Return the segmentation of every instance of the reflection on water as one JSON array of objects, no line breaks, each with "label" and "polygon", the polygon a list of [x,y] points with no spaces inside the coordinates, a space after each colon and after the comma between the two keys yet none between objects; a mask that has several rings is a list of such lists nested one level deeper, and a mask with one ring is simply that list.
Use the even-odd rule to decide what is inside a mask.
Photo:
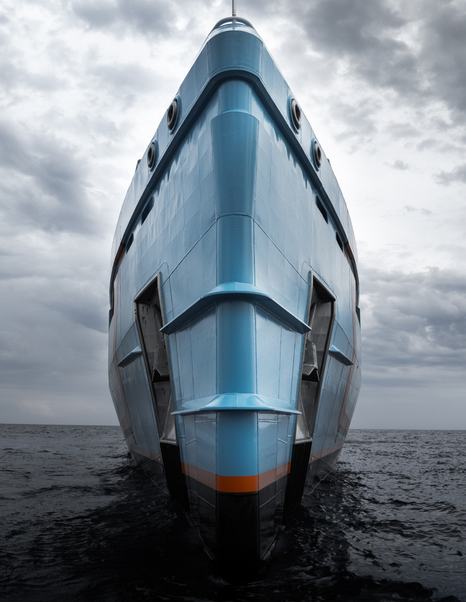
[{"label": "reflection on water", "polygon": [[118,429],[97,427],[0,427],[1,461],[0,510],[4,520],[0,550],[0,599],[9,601],[76,600],[323,600],[466,600],[464,578],[465,476],[457,447],[464,444],[464,435],[426,434],[353,431],[336,474],[323,481],[317,490],[306,489],[304,503],[283,534],[272,559],[251,583],[231,585],[221,578],[201,550],[197,536],[184,519],[178,516],[169,500],[162,479],[148,480],[147,475],[130,462]]}]

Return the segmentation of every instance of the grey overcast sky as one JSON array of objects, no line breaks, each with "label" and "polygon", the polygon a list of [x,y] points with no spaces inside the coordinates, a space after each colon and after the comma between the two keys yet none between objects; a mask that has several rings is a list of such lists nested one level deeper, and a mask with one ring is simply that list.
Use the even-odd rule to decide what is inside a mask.
[{"label": "grey overcast sky", "polygon": [[[116,424],[116,418],[107,388],[106,359],[107,286],[111,240],[117,216],[136,164],[214,22],[230,13],[228,0],[111,0],[0,0],[0,422]],[[331,161],[347,201],[359,246],[363,332],[363,385],[353,427],[410,428],[466,428],[466,124],[466,0],[237,0],[238,14],[252,20],[303,107]]]}]

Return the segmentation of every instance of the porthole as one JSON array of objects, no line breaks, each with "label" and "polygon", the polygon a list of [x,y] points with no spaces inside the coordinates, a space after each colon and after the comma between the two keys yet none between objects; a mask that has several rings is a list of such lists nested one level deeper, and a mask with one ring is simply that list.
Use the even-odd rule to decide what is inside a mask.
[{"label": "porthole", "polygon": [[300,107],[297,102],[293,97],[290,101],[290,111],[292,123],[295,129],[299,131],[302,114]]},{"label": "porthole", "polygon": [[178,119],[179,109],[179,100],[177,96],[172,102],[169,107],[167,111],[167,124],[170,131],[174,129]]},{"label": "porthole", "polygon": [[312,145],[311,153],[313,162],[316,169],[319,169],[321,165],[322,159],[322,151],[320,146],[318,142],[314,138]]},{"label": "porthole", "polygon": [[147,163],[150,170],[152,170],[155,166],[157,161],[158,151],[158,146],[156,141],[153,141],[150,145],[147,152]]}]

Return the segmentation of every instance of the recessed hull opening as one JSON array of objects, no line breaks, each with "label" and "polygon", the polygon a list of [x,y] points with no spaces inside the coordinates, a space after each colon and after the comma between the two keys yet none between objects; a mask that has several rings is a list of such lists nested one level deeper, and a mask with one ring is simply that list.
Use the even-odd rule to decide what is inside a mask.
[{"label": "recessed hull opening", "polygon": [[185,507],[187,503],[187,495],[185,479],[182,473],[179,448],[177,442],[173,404],[170,371],[165,336],[161,331],[163,324],[163,319],[159,288],[159,276],[135,299],[137,322],[145,359],[147,373],[150,382],[162,456],[168,488],[173,497]]},{"label": "recessed hull opening", "polygon": [[293,448],[291,469],[288,481],[286,503],[287,508],[293,507],[299,504],[303,493],[309,462],[319,402],[320,392],[330,340],[330,336],[334,315],[334,296],[313,276],[312,283],[312,291],[308,317],[308,323],[311,329],[305,336],[303,359],[298,409],[300,413],[297,418],[295,442]]}]

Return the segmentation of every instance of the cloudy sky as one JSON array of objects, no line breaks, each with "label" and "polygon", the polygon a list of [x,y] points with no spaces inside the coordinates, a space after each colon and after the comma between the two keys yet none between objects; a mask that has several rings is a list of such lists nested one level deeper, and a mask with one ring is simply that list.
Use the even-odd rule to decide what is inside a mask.
[{"label": "cloudy sky", "polygon": [[[159,0],[0,0],[0,422],[116,424],[116,418],[107,388],[106,365],[107,287],[111,241],[118,213],[136,163],[213,24],[230,13],[228,0]],[[363,387],[353,423],[354,427],[411,428],[466,428],[466,0],[237,0],[238,14],[252,20],[295,93],[331,161],[347,201],[359,246],[364,350]]]}]

